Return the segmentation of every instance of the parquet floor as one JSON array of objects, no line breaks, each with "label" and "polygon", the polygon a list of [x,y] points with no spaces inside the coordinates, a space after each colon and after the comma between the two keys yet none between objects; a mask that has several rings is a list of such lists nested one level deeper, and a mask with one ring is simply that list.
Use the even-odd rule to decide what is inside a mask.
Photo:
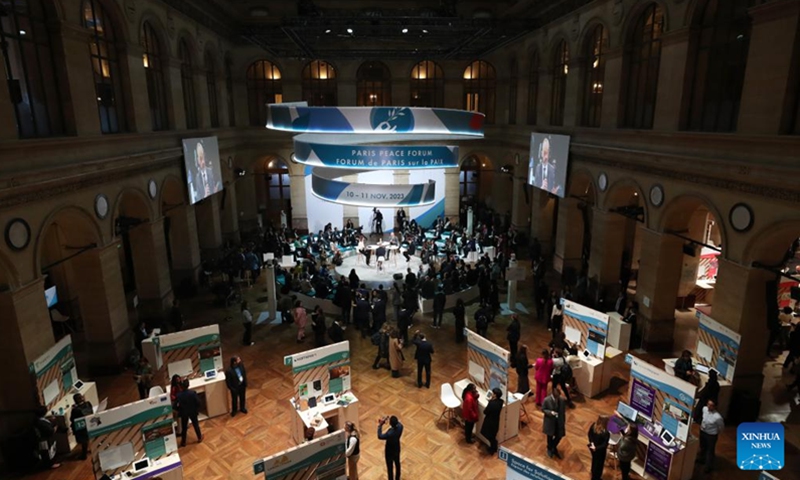
[{"label": "parquet floor", "polygon": [[[360,401],[362,444],[359,468],[361,479],[368,480],[386,478],[382,444],[375,435],[376,418],[383,414],[397,415],[405,425],[402,447],[403,477],[407,479],[505,479],[505,465],[495,457],[488,456],[480,444],[466,445],[460,428],[435,423],[441,412],[439,385],[444,382],[453,382],[466,377],[466,346],[454,344],[453,316],[446,313],[443,329],[430,329],[430,319],[417,316],[415,328],[425,331],[436,348],[431,389],[417,389],[415,365],[408,361],[401,378],[393,379],[387,370],[370,368],[376,349],[351,328],[345,333],[351,344],[353,368],[353,389]],[[186,480],[253,479],[252,461],[276,453],[293,445],[290,433],[291,412],[288,400],[293,393],[289,369],[283,366],[282,356],[311,348],[310,342],[300,345],[294,341],[294,328],[286,326],[257,326],[254,335],[255,346],[240,347],[241,327],[234,307],[227,312],[210,306],[211,297],[200,297],[182,304],[190,327],[215,323],[229,314],[236,320],[221,324],[224,356],[241,355],[248,369],[250,388],[248,392],[249,415],[223,416],[201,423],[205,441],[198,445],[190,431],[188,447],[180,449]],[[576,479],[588,479],[590,456],[585,446],[587,427],[598,415],[611,413],[627,387],[627,372],[620,371],[609,392],[596,399],[576,399],[577,408],[568,411],[567,436],[560,445],[564,460],[549,460],[545,454],[545,439],[541,431],[541,414],[531,401],[526,406],[534,420],[521,429],[519,436],[504,443],[508,447]],[[735,430],[729,427],[719,440],[717,471],[707,477],[698,469],[694,477],[732,480],[757,478],[756,472],[740,472],[735,466]],[[108,395],[110,407],[136,400],[136,389],[129,373],[113,377],[97,379],[101,398]],[[60,469],[28,476],[35,480],[87,480],[92,478],[90,463],[67,458]],[[550,336],[545,327],[531,316],[522,315],[522,340],[536,353],[547,344]],[[795,447],[786,445],[787,467],[776,475],[783,480],[800,478],[800,455]],[[506,346],[505,329],[509,318],[500,317],[489,329],[489,339]],[[527,282],[519,287],[520,301],[531,306],[530,286]],[[252,305],[263,292],[255,288],[246,294]],[[621,478],[608,465],[604,475],[605,480]],[[406,358],[413,359],[413,347],[409,347]],[[516,375],[512,372],[511,386],[516,387]],[[798,427],[787,425],[787,431]]]}]

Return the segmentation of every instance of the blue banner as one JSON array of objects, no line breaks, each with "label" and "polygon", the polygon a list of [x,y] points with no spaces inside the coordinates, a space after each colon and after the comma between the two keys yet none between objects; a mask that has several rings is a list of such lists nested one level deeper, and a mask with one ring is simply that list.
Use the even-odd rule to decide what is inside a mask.
[{"label": "blue banner", "polygon": [[368,169],[372,170],[385,169],[391,170],[402,169],[421,169],[458,167],[458,147],[450,146],[411,146],[337,145],[314,143],[308,143],[295,138],[294,143],[296,161],[307,165],[348,169]]},{"label": "blue banner", "polygon": [[351,183],[332,179],[312,173],[312,193],[320,198],[337,203],[351,205],[364,205],[389,207],[402,206],[419,206],[433,204],[435,200],[436,183],[432,181],[426,184],[395,185]]}]

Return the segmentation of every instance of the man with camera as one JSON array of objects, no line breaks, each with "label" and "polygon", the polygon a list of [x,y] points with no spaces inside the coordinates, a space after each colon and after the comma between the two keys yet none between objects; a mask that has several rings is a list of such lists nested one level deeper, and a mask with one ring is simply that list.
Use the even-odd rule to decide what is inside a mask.
[{"label": "man with camera", "polygon": [[430,388],[432,354],[434,354],[434,349],[432,344],[428,342],[425,335],[418,330],[416,330],[413,337],[413,342],[416,347],[415,358],[417,362],[417,382],[418,388],[422,388],[422,371],[425,370],[426,376],[425,387]]},{"label": "man with camera", "polygon": [[[401,476],[400,457],[400,441],[403,431],[403,426],[399,421],[396,416],[384,416],[378,419],[378,438],[385,441],[385,457],[388,475],[388,480],[400,480]],[[384,434],[383,430],[384,426],[388,420],[390,427]]]}]

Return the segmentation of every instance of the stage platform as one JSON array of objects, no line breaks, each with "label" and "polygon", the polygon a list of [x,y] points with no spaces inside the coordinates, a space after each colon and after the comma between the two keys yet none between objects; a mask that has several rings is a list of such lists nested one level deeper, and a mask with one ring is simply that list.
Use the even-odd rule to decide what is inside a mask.
[{"label": "stage platform", "polygon": [[[335,268],[337,275],[349,276],[351,270],[355,269],[356,273],[359,277],[360,281],[365,284],[368,288],[376,288],[379,284],[383,284],[384,289],[388,289],[397,281],[402,285],[408,268],[411,268],[413,273],[418,274],[419,268],[422,263],[420,258],[415,256],[411,256],[410,262],[406,262],[405,258],[402,254],[398,254],[396,262],[393,260],[388,260],[384,262],[383,269],[379,272],[376,266],[376,258],[373,254],[370,259],[371,264],[369,266],[365,265],[363,256],[353,255],[344,258],[342,265]],[[403,275],[403,280],[394,280],[393,276],[398,273]],[[427,271],[428,267],[426,266],[423,271]]]}]

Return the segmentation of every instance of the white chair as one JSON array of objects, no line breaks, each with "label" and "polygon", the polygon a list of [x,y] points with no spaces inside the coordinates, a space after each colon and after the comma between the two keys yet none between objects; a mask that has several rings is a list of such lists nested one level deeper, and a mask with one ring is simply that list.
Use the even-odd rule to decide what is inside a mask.
[{"label": "white chair", "polygon": [[50,309],[51,317],[51,321],[61,326],[62,334],[66,335],[68,330],[69,333],[74,333],[72,326],[70,324],[70,317],[62,315],[57,309]]},{"label": "white chair", "polygon": [[160,386],[154,386],[150,388],[148,397],[150,398],[157,397],[164,394],[165,393],[162,387]]},{"label": "white chair", "polygon": [[462,402],[455,394],[450,383],[446,383],[441,385],[440,399],[445,408],[443,412],[440,416],[437,422],[443,418],[444,416],[447,421],[447,428],[449,431],[449,425],[452,420],[457,420],[456,411],[455,409],[460,407]]},{"label": "white chair", "polygon": [[[532,418],[529,415],[525,406],[525,401],[530,398],[528,395],[520,393],[511,393],[512,397],[517,401],[520,402],[521,410],[520,408],[519,427],[526,425],[531,422]],[[523,415],[525,419],[523,422]]]}]

